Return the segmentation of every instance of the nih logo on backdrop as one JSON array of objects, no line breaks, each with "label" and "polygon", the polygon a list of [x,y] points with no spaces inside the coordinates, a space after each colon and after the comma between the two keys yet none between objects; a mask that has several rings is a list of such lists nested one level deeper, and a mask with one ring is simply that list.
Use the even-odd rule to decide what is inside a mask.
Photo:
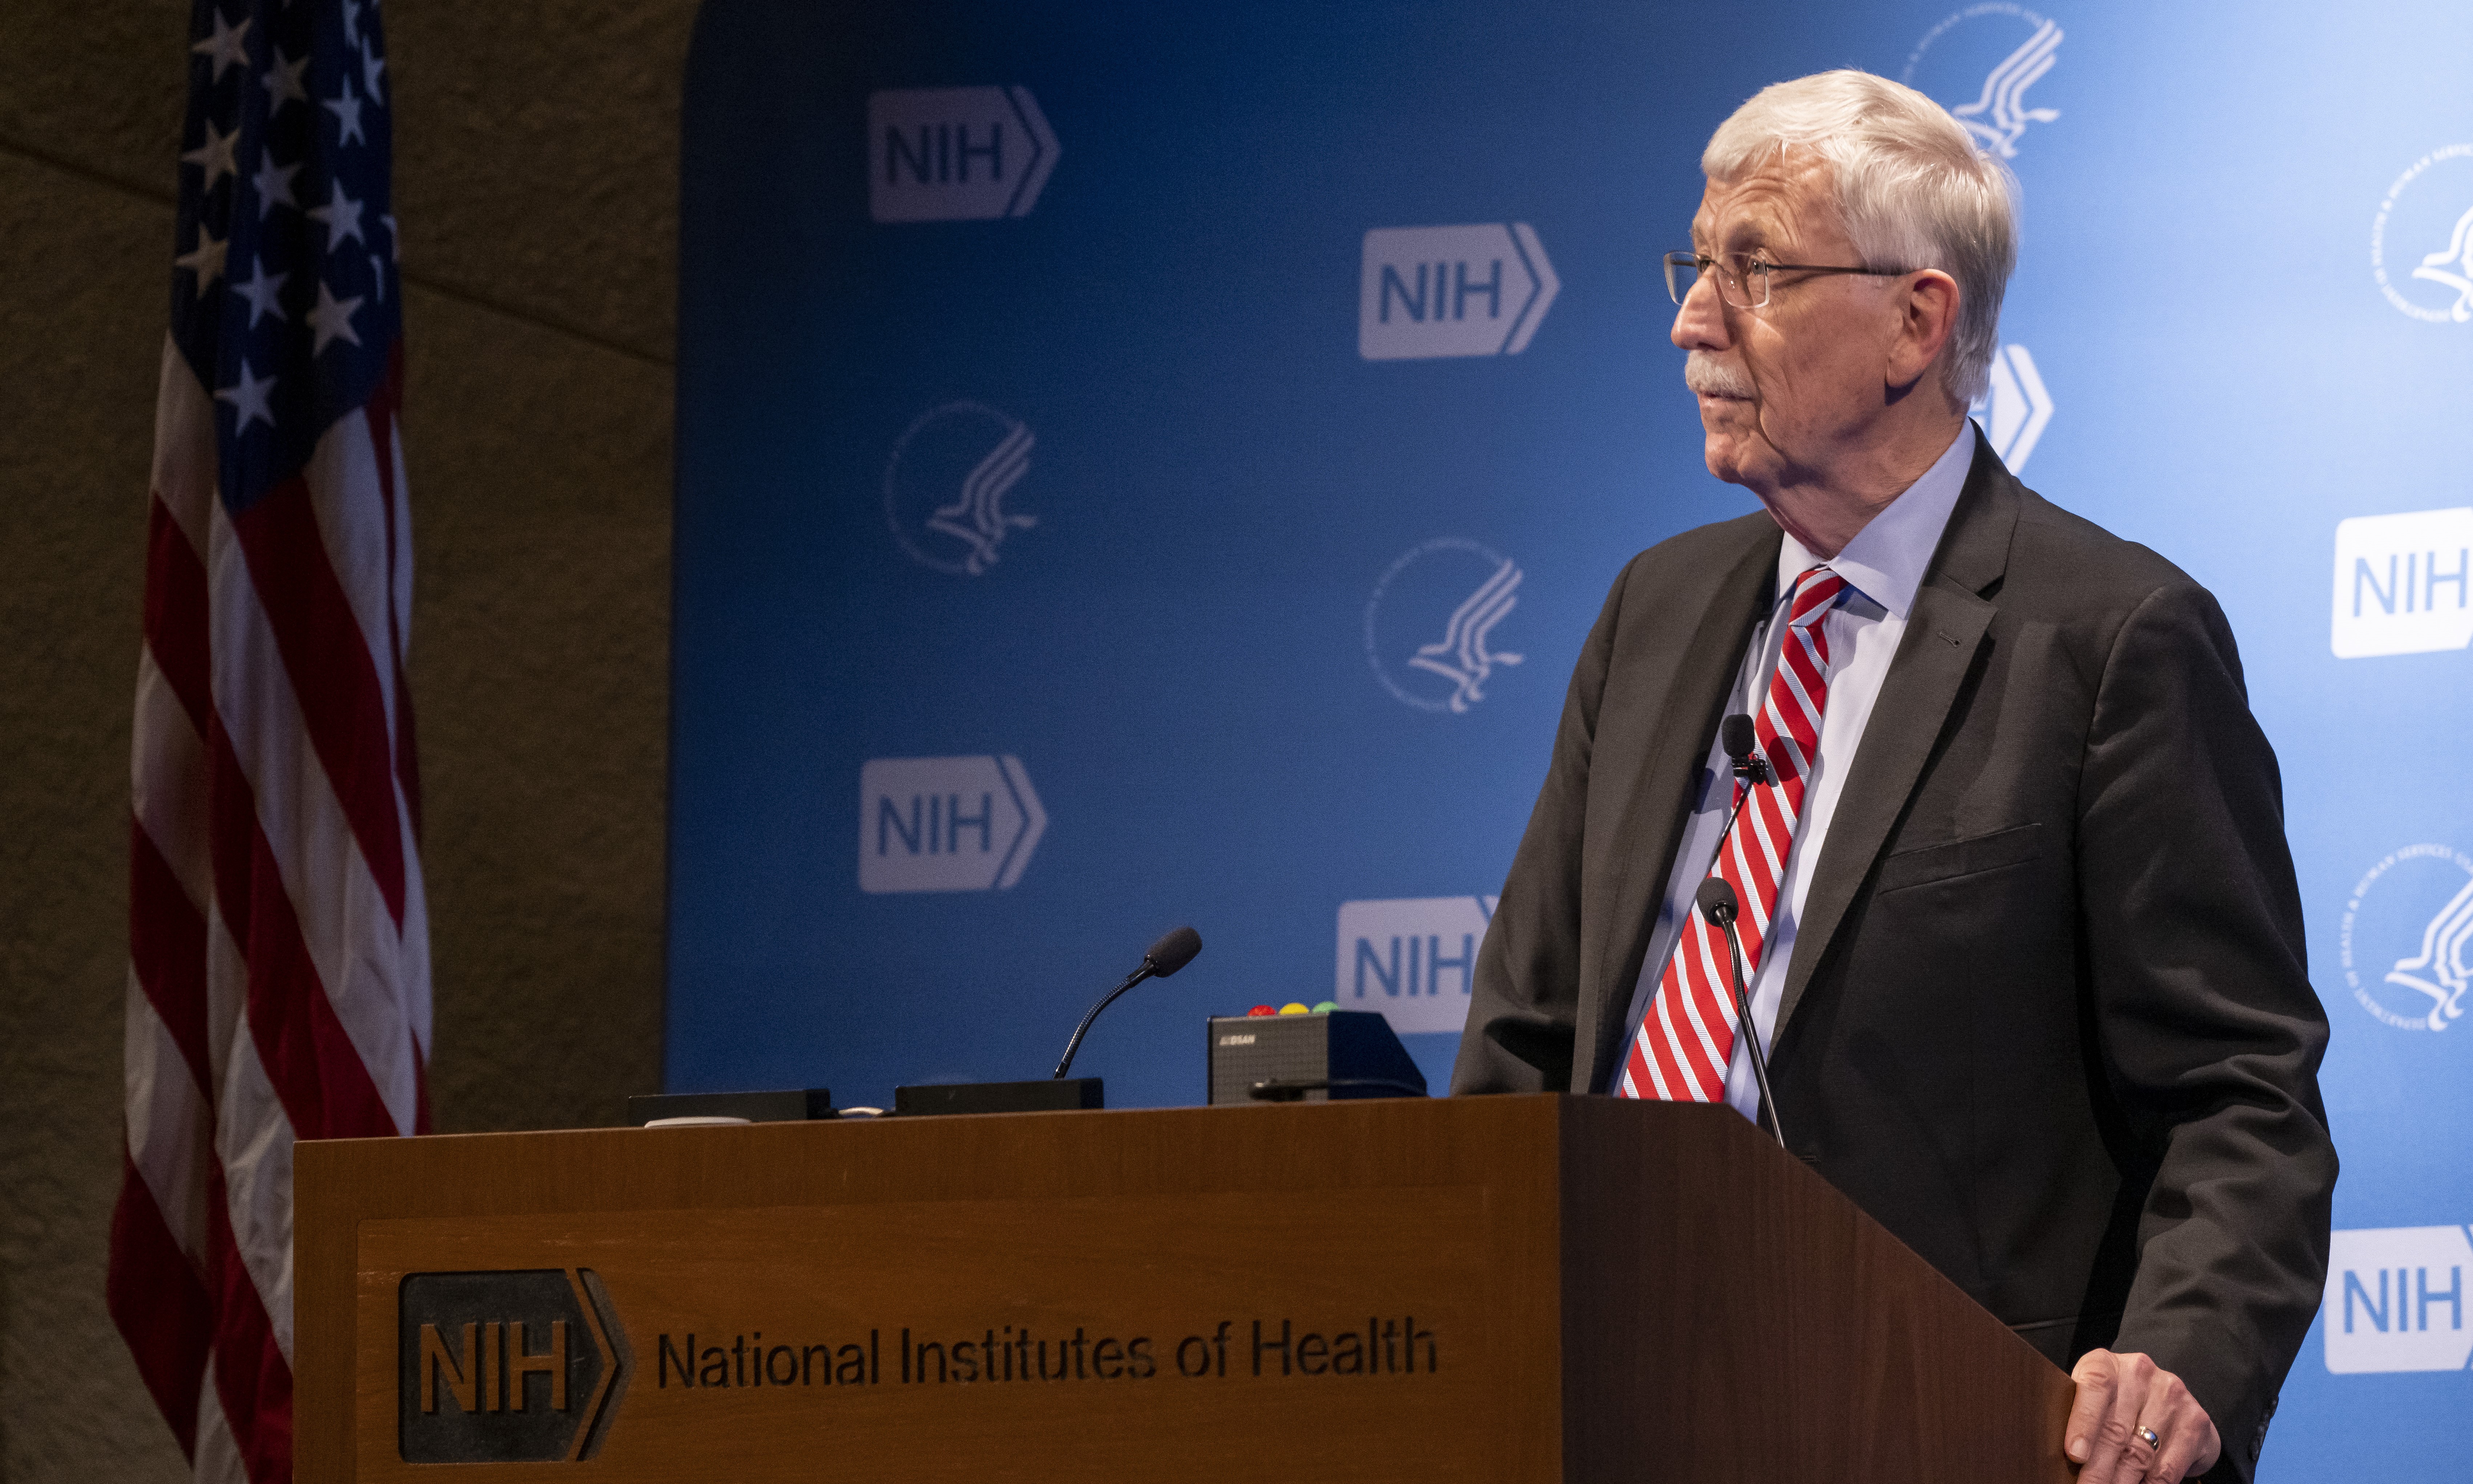
[{"label": "nih logo on backdrop", "polygon": [[1060,155],[1057,141],[1031,93],[1020,85],[879,90],[868,97],[869,213],[878,223],[992,219],[1023,216],[1031,210]]},{"label": "nih logo on backdrop", "polygon": [[2337,527],[2331,644],[2335,657],[2345,658],[2464,649],[2473,637],[2473,507],[2345,519]]},{"label": "nih logo on backdrop", "polygon": [[2473,1266],[2473,1248],[2462,1226],[2334,1231],[2324,1300],[2325,1364],[2332,1374],[2463,1371],[2473,1354],[2473,1328],[2467,1328],[2465,1275]]},{"label": "nih logo on backdrop", "polygon": [[1471,1000],[1477,952],[1499,898],[1475,896],[1433,898],[1380,899],[1343,902],[1338,910],[1336,972],[1333,998],[1342,1010],[1379,1011],[1400,1034],[1462,1031]]},{"label": "nih logo on backdrop", "polygon": [[2053,416],[2054,404],[2027,347],[2021,344],[2001,345],[1989,366],[1986,395],[1970,407],[1970,414],[1980,421],[1997,455],[2011,473],[2021,473]]},{"label": "nih logo on backdrop", "polygon": [[866,894],[1010,890],[1020,878],[1046,826],[1046,816],[1021,762],[1012,755],[870,759],[862,767],[859,843],[859,884]]},{"label": "nih logo on backdrop", "polygon": [[1379,360],[1517,354],[1525,349],[1561,287],[1538,236],[1527,223],[1373,229],[1364,234],[1360,273],[1359,353],[1365,360]]}]

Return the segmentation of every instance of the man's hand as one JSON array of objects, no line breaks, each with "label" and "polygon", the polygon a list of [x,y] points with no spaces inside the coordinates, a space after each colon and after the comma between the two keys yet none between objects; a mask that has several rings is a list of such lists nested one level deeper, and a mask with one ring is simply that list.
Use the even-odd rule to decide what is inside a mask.
[{"label": "man's hand", "polygon": [[2078,1391],[2065,1429],[2065,1452],[2071,1460],[2082,1466],[2078,1484],[2174,1484],[2214,1465],[2221,1444],[2216,1426],[2180,1379],[2142,1353],[2118,1353],[2099,1348],[2084,1354],[2071,1373]]}]

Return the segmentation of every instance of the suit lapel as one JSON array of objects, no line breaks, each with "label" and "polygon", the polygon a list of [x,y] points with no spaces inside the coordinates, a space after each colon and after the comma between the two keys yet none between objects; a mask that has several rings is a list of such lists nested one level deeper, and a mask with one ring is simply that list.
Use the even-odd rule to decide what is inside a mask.
[{"label": "suit lapel", "polygon": [[[1604,892],[1583,915],[1597,926],[1593,976],[1581,994],[1574,1042],[1586,1059],[1575,1059],[1575,1091],[1604,1088],[1623,1051],[1618,1041],[1697,783],[1752,628],[1771,603],[1781,535],[1765,515],[1742,520],[1750,543],[1734,562],[1717,572],[1704,598],[1687,602],[1700,616],[1681,649],[1670,648],[1671,628],[1644,626],[1624,635],[1638,649],[1629,659],[1620,648],[1608,684],[1644,685],[1656,700],[1639,767],[1613,798],[1608,829],[1592,833],[1610,844],[1598,876]],[[1655,683],[1660,658],[1672,667],[1665,686]]]},{"label": "suit lapel", "polygon": [[1881,689],[1828,830],[1806,899],[1771,1042],[1780,1041],[1848,909],[1921,777],[1995,613],[1995,605],[1981,595],[2003,576],[2018,511],[2018,486],[1979,432],[1967,481],[1918,589],[1903,638]]}]

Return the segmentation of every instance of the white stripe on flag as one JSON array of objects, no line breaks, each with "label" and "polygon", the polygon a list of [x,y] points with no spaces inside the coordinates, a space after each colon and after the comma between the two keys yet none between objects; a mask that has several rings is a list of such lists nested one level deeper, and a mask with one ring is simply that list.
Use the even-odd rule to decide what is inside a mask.
[{"label": "white stripe on flag", "polygon": [[128,1151],[176,1245],[202,1273],[207,1249],[207,1160],[211,1154],[209,1110],[189,1065],[132,969],[125,993],[125,1101]]},{"label": "white stripe on flag", "polygon": [[218,505],[213,520],[215,694],[218,713],[252,791],[260,828],[273,849],[277,871],[321,985],[400,1134],[413,1131],[417,1102],[416,1073],[405,1040],[407,989],[395,922],[306,731],[279,649],[260,606],[236,535]]},{"label": "white stripe on flag", "polygon": [[228,1212],[236,1247],[263,1304],[276,1342],[288,1364],[293,1358],[292,1272],[293,1266],[293,1218],[292,1177],[294,1131],[258,1059],[254,1037],[237,1037],[218,1119],[217,1153],[225,1168]]}]

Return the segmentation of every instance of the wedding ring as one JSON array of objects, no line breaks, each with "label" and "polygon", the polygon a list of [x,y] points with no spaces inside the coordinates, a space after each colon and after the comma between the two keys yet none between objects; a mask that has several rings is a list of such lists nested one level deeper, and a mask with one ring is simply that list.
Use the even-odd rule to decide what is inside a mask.
[{"label": "wedding ring", "polygon": [[2161,1437],[2150,1427],[2140,1426],[2134,1429],[2134,1435],[2146,1444],[2152,1450],[2160,1451]]}]

